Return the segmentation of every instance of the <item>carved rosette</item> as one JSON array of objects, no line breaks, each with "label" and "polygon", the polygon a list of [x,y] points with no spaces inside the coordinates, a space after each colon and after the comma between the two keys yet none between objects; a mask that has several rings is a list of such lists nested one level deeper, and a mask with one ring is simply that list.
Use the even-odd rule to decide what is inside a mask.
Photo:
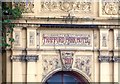
[{"label": "carved rosette", "polygon": [[75,68],[82,71],[84,73],[89,77],[91,78],[92,72],[91,74],[92,70],[91,72],[92,64],[91,59],[92,61],[91,56],[87,56],[86,54],[86,56],[76,55],[75,58],[75,60],[74,64],[75,62],[74,67]]},{"label": "carved rosette", "polygon": [[77,12],[81,12],[81,13],[85,12],[89,12],[90,13],[92,9],[92,3],[90,2],[75,2],[65,1],[62,1],[58,2],[41,2],[41,11],[53,11],[51,12],[56,11],[71,12],[69,11]]},{"label": "carved rosette", "polygon": [[31,2],[15,2],[13,3],[13,7],[17,7],[16,6],[20,7],[20,8],[23,12],[24,13],[34,13],[34,2],[33,1]]},{"label": "carved rosette", "polygon": [[117,2],[107,2],[103,1],[102,4],[102,15],[119,15],[120,14],[119,10],[120,6],[119,7],[119,2],[115,1]]}]

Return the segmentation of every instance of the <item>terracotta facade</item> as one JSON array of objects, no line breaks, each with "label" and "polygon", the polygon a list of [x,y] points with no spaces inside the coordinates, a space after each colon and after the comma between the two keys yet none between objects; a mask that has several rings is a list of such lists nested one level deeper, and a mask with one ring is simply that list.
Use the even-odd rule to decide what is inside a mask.
[{"label": "terracotta facade", "polygon": [[[65,0],[57,1],[45,1],[31,0],[31,2],[25,3],[27,2],[13,3],[13,6],[18,5],[24,9],[23,18],[14,21],[15,27],[12,35],[11,36],[15,39],[15,43],[11,43],[12,47],[5,50],[4,55],[2,59],[5,63],[3,65],[3,82],[45,82],[50,76],[56,72],[63,71],[74,71],[80,74],[86,78],[90,82],[118,82],[119,80],[118,74],[119,68],[118,64],[119,58],[119,34],[120,28],[118,19],[119,15],[118,6],[119,6],[117,1],[113,2],[106,2],[101,0],[97,1],[90,1],[86,2],[82,1],[63,1]],[[115,61],[114,57],[117,57]],[[103,59],[100,57],[103,56]]]}]

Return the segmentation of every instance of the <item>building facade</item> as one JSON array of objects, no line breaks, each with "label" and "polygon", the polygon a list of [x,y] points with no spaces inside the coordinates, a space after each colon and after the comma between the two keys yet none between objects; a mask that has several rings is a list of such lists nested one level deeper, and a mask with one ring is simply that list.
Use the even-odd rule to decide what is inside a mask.
[{"label": "building facade", "polygon": [[[3,72],[3,82],[44,82],[46,83],[59,81],[65,82],[65,80],[68,82],[88,82],[86,83],[93,82],[119,82],[119,77],[118,73],[119,69],[119,43],[120,37],[119,33],[120,29],[119,20],[119,1],[107,1],[103,0],[95,1],[74,1],[68,0],[70,1],[63,0],[45,1],[31,0],[28,2],[16,2],[12,3],[14,8],[17,4],[24,10],[23,17],[18,20],[14,20],[13,23],[16,24],[13,33],[8,37],[13,37],[16,41],[10,44],[13,46],[11,48],[7,48],[3,51],[2,62],[3,68],[2,66]],[[7,40],[9,44],[9,39],[7,39]]]}]

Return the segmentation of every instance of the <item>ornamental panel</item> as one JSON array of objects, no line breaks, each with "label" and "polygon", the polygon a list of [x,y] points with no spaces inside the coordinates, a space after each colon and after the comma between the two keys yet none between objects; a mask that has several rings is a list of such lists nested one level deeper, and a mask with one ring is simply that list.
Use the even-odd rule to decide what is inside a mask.
[{"label": "ornamental panel", "polygon": [[30,48],[36,48],[36,29],[28,29],[27,32],[27,47]]},{"label": "ornamental panel", "polygon": [[108,45],[109,37],[108,39],[109,30],[107,29],[100,29],[100,49],[108,49]]},{"label": "ornamental panel", "polygon": [[20,8],[23,12],[24,13],[34,13],[34,0],[28,0],[30,1],[22,2],[23,1],[19,2],[13,2],[13,7],[18,7],[16,6],[20,7]]},{"label": "ornamental panel", "polygon": [[118,50],[120,46],[120,36],[119,29],[114,29],[114,49]]},{"label": "ornamental panel", "polygon": [[60,57],[57,55],[51,55],[46,54],[42,55],[42,65],[43,69],[44,73],[43,71],[43,76],[45,76],[52,71],[57,69],[61,69],[62,67],[61,66]]},{"label": "ornamental panel", "polygon": [[91,78],[92,76],[92,56],[88,55],[75,55],[75,59],[74,66],[72,66],[76,69],[80,70],[86,74],[87,76]]},{"label": "ornamental panel", "polygon": [[99,7],[100,5],[99,9],[100,7],[99,11],[100,9],[100,16],[111,17],[118,17],[119,14],[120,16],[120,9],[119,11],[120,5],[119,4],[119,0],[109,0],[111,1],[107,0],[100,0]]},{"label": "ornamental panel", "polygon": [[74,12],[82,12],[80,13],[84,12],[87,13],[91,13],[92,6],[90,5],[93,3],[89,2],[79,2],[81,1],[77,2],[63,1],[61,1],[57,2],[59,1],[54,2],[50,1],[52,2],[41,2],[41,11],[52,11],[50,12],[58,11],[69,12],[74,10]]},{"label": "ornamental panel", "polygon": [[14,48],[17,48],[20,47],[18,48],[22,47],[22,30],[19,28],[15,28],[13,32],[13,36],[14,40],[13,45]]},{"label": "ornamental panel", "polygon": [[[94,2],[93,4],[92,0],[86,1],[82,0],[84,1],[80,0],[81,1],[75,1],[71,0],[73,1],[69,0],[56,0],[52,1],[54,0],[44,1],[42,0],[40,3],[40,11],[39,9],[40,13],[43,12],[41,13],[45,15],[42,16],[46,16],[49,17],[47,16],[58,17],[63,17],[68,15],[69,14],[73,16],[80,17],[80,15],[85,16],[83,15],[88,14],[88,17],[91,16],[95,15],[93,14],[94,12]],[[49,15],[47,14],[45,13],[49,13]]]}]

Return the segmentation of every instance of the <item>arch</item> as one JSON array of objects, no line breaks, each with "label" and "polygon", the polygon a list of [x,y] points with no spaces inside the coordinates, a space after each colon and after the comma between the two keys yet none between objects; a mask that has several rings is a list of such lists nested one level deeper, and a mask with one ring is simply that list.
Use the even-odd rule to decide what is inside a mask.
[{"label": "arch", "polygon": [[84,74],[82,72],[82,75],[80,71],[79,73],[78,70],[67,71],[63,71],[60,69],[56,70],[55,70],[51,72],[44,78],[43,78],[42,82],[44,82],[44,83],[48,80],[53,76],[56,74],[65,73],[70,74],[68,75],[74,76],[75,74],[75,77],[78,77],[76,78],[82,82],[81,84],[83,83],[84,84],[89,84],[90,83],[90,79]]}]

